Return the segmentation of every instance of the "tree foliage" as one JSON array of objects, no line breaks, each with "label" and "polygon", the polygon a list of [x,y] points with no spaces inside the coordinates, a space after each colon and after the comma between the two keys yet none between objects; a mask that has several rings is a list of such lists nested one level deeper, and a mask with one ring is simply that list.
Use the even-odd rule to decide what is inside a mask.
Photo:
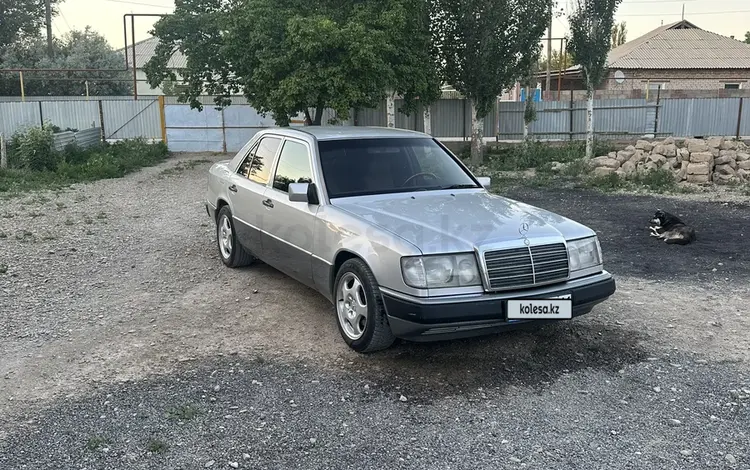
[{"label": "tree foliage", "polygon": [[[574,65],[574,61],[572,55],[567,52],[563,53],[557,50],[553,50],[551,56],[551,71],[560,70],[564,70]],[[537,65],[537,70],[546,70],[547,59],[546,56],[542,56],[539,61]]]},{"label": "tree foliage", "polygon": [[584,80],[595,87],[601,82],[606,72],[606,61],[611,42],[614,23],[614,13],[622,0],[575,0],[575,8],[569,19],[570,29],[570,36],[568,48],[576,63],[581,66]]},{"label": "tree foliage", "polygon": [[[83,30],[72,30],[59,39],[55,38],[53,42],[53,58],[48,57],[46,40],[39,36],[18,42],[7,48],[2,57],[3,67],[8,68],[100,69],[124,69],[124,57],[113,49],[103,36],[87,27]],[[85,81],[88,80],[90,95],[123,95],[132,93],[128,72],[44,72],[24,74],[24,86],[26,95],[85,95]],[[0,94],[13,96],[21,94],[18,74],[2,73],[0,77]]]},{"label": "tree foliage", "polygon": [[197,97],[203,93],[217,95],[216,104],[222,107],[230,104],[232,95],[243,94],[260,113],[271,113],[279,124],[284,125],[301,112],[310,117],[310,109],[314,110],[313,124],[320,124],[324,108],[332,108],[340,119],[347,119],[351,108],[377,106],[390,90],[404,97],[406,112],[414,111],[418,100],[429,102],[439,97],[439,82],[435,62],[430,52],[429,17],[424,0],[240,0],[232,2],[223,0],[177,0],[174,14],[157,21],[153,34],[160,39],[155,55],[145,66],[150,86],[158,86],[166,79],[175,79],[175,73],[168,68],[169,57],[178,50],[187,56],[187,68],[179,71],[186,86],[181,99],[200,109]]},{"label": "tree foliage", "polygon": [[539,41],[547,26],[548,18],[541,13],[549,10],[551,0],[465,0],[460,2],[453,0],[432,0],[434,43],[442,63],[444,80],[475,103],[477,117],[482,118],[490,112],[497,96],[512,85],[538,61],[540,50]]},{"label": "tree foliage", "polygon": [[622,22],[614,25],[611,31],[611,49],[621,46],[627,42],[627,33],[626,22]]},{"label": "tree foliage", "polygon": [[[45,24],[45,0],[0,0],[0,55],[4,48],[15,43],[21,39],[36,36]],[[55,13],[55,5],[59,0],[51,0],[53,11],[53,16]]]},{"label": "tree foliage", "polygon": [[744,42],[748,44],[750,44],[750,31],[747,31],[745,34],[745,38]]}]

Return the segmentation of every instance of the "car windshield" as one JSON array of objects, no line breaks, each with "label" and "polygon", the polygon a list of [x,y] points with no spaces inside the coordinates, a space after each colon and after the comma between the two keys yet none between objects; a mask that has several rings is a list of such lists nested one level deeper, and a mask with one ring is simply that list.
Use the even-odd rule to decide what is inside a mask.
[{"label": "car windshield", "polygon": [[404,192],[449,189],[476,188],[480,187],[470,175],[456,162],[454,158],[432,139],[426,138],[374,138],[372,139],[359,139],[320,141],[318,145],[323,173],[330,198]]}]

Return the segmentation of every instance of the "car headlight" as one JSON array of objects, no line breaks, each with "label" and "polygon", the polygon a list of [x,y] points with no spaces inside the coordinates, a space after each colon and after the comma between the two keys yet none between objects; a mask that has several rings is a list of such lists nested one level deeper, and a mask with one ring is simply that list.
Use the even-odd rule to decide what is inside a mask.
[{"label": "car headlight", "polygon": [[403,277],[406,284],[417,289],[474,286],[481,285],[481,281],[475,255],[471,253],[465,254],[406,257],[401,259]]},{"label": "car headlight", "polygon": [[567,242],[569,265],[571,276],[577,271],[581,271],[601,266],[602,262],[601,248],[597,237],[591,237]]}]

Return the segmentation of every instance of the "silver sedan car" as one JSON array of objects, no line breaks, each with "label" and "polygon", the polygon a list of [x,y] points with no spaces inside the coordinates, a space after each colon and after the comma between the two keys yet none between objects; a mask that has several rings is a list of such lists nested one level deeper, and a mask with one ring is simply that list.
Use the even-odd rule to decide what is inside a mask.
[{"label": "silver sedan car", "polygon": [[613,276],[603,269],[601,247],[594,231],[565,217],[488,192],[489,178],[477,178],[442,143],[422,133],[386,128],[348,127],[271,128],[257,133],[232,159],[216,163],[210,168],[206,204],[208,214],[216,223],[218,250],[224,264],[233,268],[261,260],[322,294],[334,304],[339,333],[351,348],[362,353],[388,348],[398,338],[419,341],[467,337],[567,319],[587,313],[616,291]]}]

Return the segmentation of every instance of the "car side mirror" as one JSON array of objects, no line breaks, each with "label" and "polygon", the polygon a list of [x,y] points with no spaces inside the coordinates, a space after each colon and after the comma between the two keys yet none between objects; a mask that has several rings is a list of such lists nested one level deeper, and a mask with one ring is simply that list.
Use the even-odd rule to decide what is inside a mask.
[{"label": "car side mirror", "polygon": [[314,183],[290,183],[288,187],[288,194],[290,202],[301,202],[318,205],[319,201],[316,187]]},{"label": "car side mirror", "polygon": [[489,189],[491,186],[491,178],[489,177],[478,177],[477,179],[478,181],[484,188]]}]

